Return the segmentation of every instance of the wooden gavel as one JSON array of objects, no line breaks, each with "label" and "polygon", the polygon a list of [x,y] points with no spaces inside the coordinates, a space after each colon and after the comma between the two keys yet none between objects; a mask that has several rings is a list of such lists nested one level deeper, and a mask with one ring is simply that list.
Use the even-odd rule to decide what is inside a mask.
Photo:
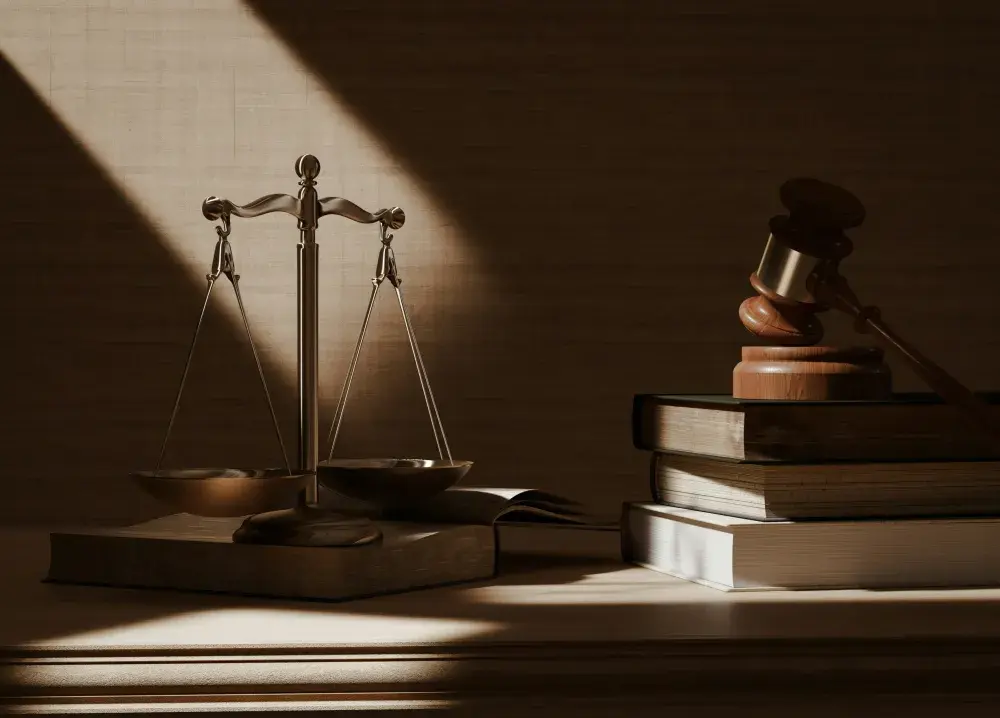
[{"label": "wooden gavel", "polygon": [[842,231],[860,225],[866,213],[859,200],[845,190],[813,179],[794,179],[781,187],[781,200],[789,210],[789,215],[774,217],[770,223],[771,233],[760,264],[749,280],[759,295],[744,301],[740,308],[740,319],[750,332],[772,344],[784,346],[809,346],[817,343],[823,336],[822,324],[816,314],[831,308],[850,315],[856,332],[872,335],[881,345],[894,352],[941,398],[956,407],[969,422],[995,442],[1000,441],[1000,429],[991,417],[988,406],[960,382],[900,337],[887,326],[876,307],[864,306],[839,271],[839,262],[851,253],[853,245]]}]

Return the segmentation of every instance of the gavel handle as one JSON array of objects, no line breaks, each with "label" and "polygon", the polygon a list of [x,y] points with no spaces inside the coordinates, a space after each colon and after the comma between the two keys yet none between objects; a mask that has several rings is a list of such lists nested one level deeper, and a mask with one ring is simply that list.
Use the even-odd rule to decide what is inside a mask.
[{"label": "gavel handle", "polygon": [[1000,433],[991,416],[988,405],[976,396],[966,387],[939,366],[928,359],[918,351],[900,338],[879,319],[867,316],[864,321],[882,343],[892,347],[907,361],[912,369],[938,394],[947,402],[952,404],[964,411],[976,424],[978,428],[987,432],[993,440],[1000,440]]},{"label": "gavel handle", "polygon": [[947,372],[893,332],[881,319],[878,309],[874,307],[864,307],[841,275],[832,272],[818,278],[814,286],[815,296],[823,303],[847,313],[855,319],[855,329],[860,333],[873,333],[880,343],[897,352],[926,384],[944,400],[959,409],[963,416],[977,429],[990,438],[992,444],[1000,444],[1000,427],[993,419],[988,405]]}]

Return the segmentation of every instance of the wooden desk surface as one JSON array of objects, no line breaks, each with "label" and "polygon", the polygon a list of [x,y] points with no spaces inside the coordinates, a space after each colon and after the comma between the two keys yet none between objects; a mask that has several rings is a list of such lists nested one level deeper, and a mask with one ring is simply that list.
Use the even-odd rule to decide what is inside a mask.
[{"label": "wooden desk surface", "polygon": [[614,561],[609,550],[601,557],[512,554],[503,559],[504,572],[498,580],[343,603],[292,602],[168,592],[42,584],[47,564],[47,532],[2,531],[0,641],[0,688],[11,711],[57,713],[109,710],[140,713],[179,711],[356,709],[375,712],[399,708],[484,714],[484,710],[528,712],[527,702],[545,712],[577,700],[574,715],[619,715],[624,703],[635,703],[629,714],[679,701],[709,710],[716,703],[739,701],[741,713],[773,709],[775,700],[792,715],[851,709],[904,699],[929,710],[939,698],[996,716],[1000,689],[994,686],[1000,665],[1000,590],[723,593]]}]

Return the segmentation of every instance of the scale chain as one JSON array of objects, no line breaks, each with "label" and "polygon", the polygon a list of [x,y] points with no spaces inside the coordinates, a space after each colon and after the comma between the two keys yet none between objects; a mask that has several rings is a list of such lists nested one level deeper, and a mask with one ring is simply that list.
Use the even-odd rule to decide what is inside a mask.
[{"label": "scale chain", "polygon": [[[422,358],[409,318],[398,282],[394,282],[395,291],[402,314],[407,335],[413,356],[432,427],[439,454],[443,460],[446,456],[450,462],[452,457],[434,398],[430,383]],[[440,429],[440,441],[437,435]],[[444,452],[440,451],[444,444]]]},{"label": "scale chain", "polygon": [[403,299],[400,286],[402,280],[398,276],[394,253],[390,245],[393,236],[387,233],[387,225],[381,224],[380,231],[382,244],[376,266],[376,276],[372,278],[373,286],[359,336],[331,428],[329,436],[330,446],[328,460],[332,460],[335,447],[358,360],[367,331],[372,310],[381,284],[386,278],[393,285],[401,311],[409,345],[413,356],[421,390],[428,413],[435,442],[440,458],[452,461],[451,453],[422,358]]},{"label": "scale chain", "polygon": [[277,440],[279,444],[286,471],[291,476],[292,471],[285,446],[282,437],[277,417],[266,382],[259,356],[254,343],[239,288],[239,275],[230,276],[248,339],[256,365],[271,417]]},{"label": "scale chain", "polygon": [[334,451],[349,393],[364,340],[373,308],[380,285],[379,281],[373,280],[373,287],[356,346],[349,368],[348,373],[335,414],[328,438],[330,445],[328,460],[332,460]]},{"label": "scale chain", "polygon": [[224,274],[232,284],[244,326],[262,386],[276,436],[282,455],[286,472],[290,475],[292,471],[262,367],[252,334],[239,287],[240,276],[235,272],[235,265],[229,240],[230,226],[228,221],[223,221],[223,227],[217,227],[218,240],[214,252],[211,272],[206,275],[208,286],[188,354],[155,471],[154,476],[158,475],[165,455],[166,449],[178,411],[180,402],[192,362],[195,348],[206,312],[209,300],[217,279]]},{"label": "scale chain", "polygon": [[179,386],[162,445],[161,450],[154,473],[154,477],[158,475],[160,471],[169,439],[176,417],[198,338],[210,297],[218,275],[209,274],[207,289],[191,343]]}]

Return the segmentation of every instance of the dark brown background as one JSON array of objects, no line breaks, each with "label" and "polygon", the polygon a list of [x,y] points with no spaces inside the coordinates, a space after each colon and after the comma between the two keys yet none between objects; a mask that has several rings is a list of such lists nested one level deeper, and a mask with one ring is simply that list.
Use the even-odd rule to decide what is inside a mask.
[{"label": "dark brown background", "polygon": [[[251,0],[247,3],[474,236],[494,293],[466,325],[422,334],[425,357],[455,453],[478,461],[469,482],[547,487],[606,505],[646,494],[646,459],[630,445],[629,410],[635,392],[725,392],[746,335],[735,314],[765,242],[767,217],[779,211],[776,188],[790,176],[812,175],[843,184],[863,198],[870,212],[843,272],[896,329],[974,388],[997,388],[1000,198],[1000,31],[990,3],[878,2],[510,2],[307,2],[303,0]],[[203,288],[165,251],[144,215],[135,210],[6,61],[0,66],[3,265],[2,313],[8,328],[2,385],[4,454],[0,466],[3,520],[131,519],[161,511],[129,486],[124,475],[153,462]],[[253,369],[236,328],[214,313],[191,388],[201,402],[177,427],[184,457],[199,463],[274,461]],[[345,430],[344,453],[379,453],[385,431],[404,438],[402,449],[427,452],[428,434],[413,382]],[[294,386],[274,385],[285,424],[294,415]],[[832,341],[849,341],[845,322],[830,318]],[[917,388],[917,380],[900,367],[897,388]],[[402,345],[386,348],[387,356],[407,359]]]}]

